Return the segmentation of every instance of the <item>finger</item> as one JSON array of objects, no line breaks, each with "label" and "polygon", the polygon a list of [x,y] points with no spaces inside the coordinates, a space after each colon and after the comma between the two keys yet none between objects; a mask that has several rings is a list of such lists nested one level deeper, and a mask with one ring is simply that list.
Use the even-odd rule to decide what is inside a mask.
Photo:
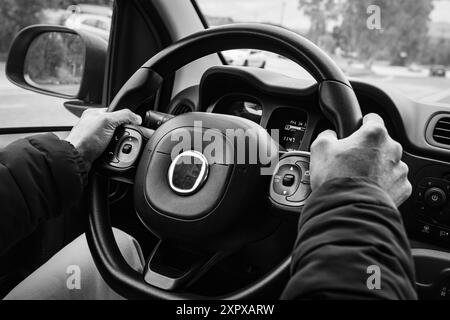
[{"label": "finger", "polygon": [[327,149],[332,145],[336,143],[338,139],[337,138],[336,132],[332,130],[326,130],[322,132],[321,132],[313,142],[311,145],[311,152],[312,154],[316,152],[320,153]]},{"label": "finger", "polygon": [[332,130],[326,130],[322,132],[317,136],[316,140],[319,139],[323,139],[331,141],[335,141],[338,140],[336,132]]},{"label": "finger", "polygon": [[107,108],[90,108],[86,109],[83,113],[84,114],[91,114],[102,113],[106,112]]},{"label": "finger", "polygon": [[391,196],[394,202],[397,207],[399,206],[410,197],[412,192],[412,188],[411,184],[408,179],[408,175],[409,169],[406,163],[400,161],[392,170],[391,174],[392,174],[394,181],[392,188],[389,193]]},{"label": "finger", "polygon": [[311,146],[311,151],[315,150],[319,148],[325,147],[331,143],[334,143],[338,141],[336,132],[330,130],[326,130],[322,132],[321,132],[313,142]]},{"label": "finger", "polygon": [[389,135],[385,126],[384,122],[382,118],[376,114],[372,113],[367,115],[363,119],[363,124],[360,129],[355,132],[351,137],[352,138],[363,139],[361,140],[365,142],[367,147],[377,147],[381,145],[386,142]]},{"label": "finger", "polygon": [[396,176],[398,176],[398,180],[406,180],[408,179],[409,169],[408,165],[404,162],[402,161],[398,161],[400,162],[396,165],[395,172]]},{"label": "finger", "polygon": [[384,120],[377,114],[375,113],[371,113],[366,115],[363,117],[363,126],[369,124],[379,124],[383,126],[385,126]]},{"label": "finger", "polygon": [[110,120],[116,127],[121,125],[126,124],[140,125],[142,122],[142,118],[138,115],[132,112],[128,109],[123,109],[118,111],[110,113],[108,115]]},{"label": "finger", "polygon": [[403,148],[400,143],[390,138],[389,137],[392,152],[393,160],[394,162],[398,162],[402,159],[403,153]]},{"label": "finger", "polygon": [[398,191],[399,193],[395,201],[396,206],[398,207],[402,204],[411,196],[412,192],[412,187],[411,183],[407,180],[405,180],[403,184],[401,186]]}]

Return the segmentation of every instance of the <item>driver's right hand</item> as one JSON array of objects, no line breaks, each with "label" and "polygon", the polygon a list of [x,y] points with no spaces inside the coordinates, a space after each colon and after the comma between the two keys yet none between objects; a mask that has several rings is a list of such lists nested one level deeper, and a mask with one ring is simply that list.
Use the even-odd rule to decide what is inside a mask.
[{"label": "driver's right hand", "polygon": [[311,147],[311,186],[313,191],[329,180],[337,178],[365,178],[376,184],[389,194],[394,204],[398,207],[411,195],[412,187],[408,179],[408,166],[401,160],[403,151],[402,146],[391,138],[388,133],[382,118],[376,114],[368,114],[363,119],[363,124],[361,128],[345,139],[338,139],[334,131],[328,130],[321,133],[313,143]]}]

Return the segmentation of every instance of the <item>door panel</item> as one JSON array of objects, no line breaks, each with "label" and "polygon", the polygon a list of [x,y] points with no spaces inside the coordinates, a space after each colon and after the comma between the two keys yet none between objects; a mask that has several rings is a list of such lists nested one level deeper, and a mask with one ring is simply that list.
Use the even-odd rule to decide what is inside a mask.
[{"label": "door panel", "polygon": [[[6,146],[12,142],[16,140],[24,138],[33,135],[37,134],[41,134],[44,132],[40,131],[42,132],[19,133],[13,134],[0,134],[0,149],[4,148]],[[57,132],[52,132],[56,135],[61,139],[63,139],[68,135],[69,131],[59,131]]]}]

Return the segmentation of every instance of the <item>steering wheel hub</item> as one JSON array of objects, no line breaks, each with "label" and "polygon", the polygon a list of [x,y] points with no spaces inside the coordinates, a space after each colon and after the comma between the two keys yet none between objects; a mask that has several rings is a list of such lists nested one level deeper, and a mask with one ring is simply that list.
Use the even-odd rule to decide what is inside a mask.
[{"label": "steering wheel hub", "polygon": [[[271,175],[261,175],[261,169],[264,165],[256,146],[266,151],[272,149],[272,158],[268,158],[269,164],[278,162],[270,160],[278,157],[278,149],[268,133],[257,124],[248,120],[221,114],[191,113],[171,119],[156,131],[145,147],[137,172],[134,186],[135,206],[141,221],[154,233],[163,240],[182,243],[187,246],[202,250],[229,250],[266,235],[267,227],[262,226],[271,220],[268,211],[262,209],[265,203],[260,201],[259,194],[266,191]],[[241,132],[256,133],[247,135],[246,139],[240,140]],[[257,160],[251,163],[248,158],[253,157]],[[226,133],[237,132],[233,137]]]}]

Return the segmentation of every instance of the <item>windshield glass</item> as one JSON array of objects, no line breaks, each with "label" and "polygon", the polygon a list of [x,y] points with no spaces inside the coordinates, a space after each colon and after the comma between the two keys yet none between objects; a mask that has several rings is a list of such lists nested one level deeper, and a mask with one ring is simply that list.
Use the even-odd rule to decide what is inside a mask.
[{"label": "windshield glass", "polygon": [[[242,22],[253,22],[273,24],[282,26],[310,39],[329,54],[349,77],[357,78],[370,82],[380,83],[398,89],[412,99],[430,103],[450,103],[450,76],[447,70],[450,62],[450,1],[421,0],[417,1],[403,0],[214,0],[196,0],[210,27],[226,24]],[[234,50],[224,52],[224,56],[229,64],[264,68],[298,78],[306,78],[310,77],[305,71],[289,60],[272,53],[250,50]]]}]

